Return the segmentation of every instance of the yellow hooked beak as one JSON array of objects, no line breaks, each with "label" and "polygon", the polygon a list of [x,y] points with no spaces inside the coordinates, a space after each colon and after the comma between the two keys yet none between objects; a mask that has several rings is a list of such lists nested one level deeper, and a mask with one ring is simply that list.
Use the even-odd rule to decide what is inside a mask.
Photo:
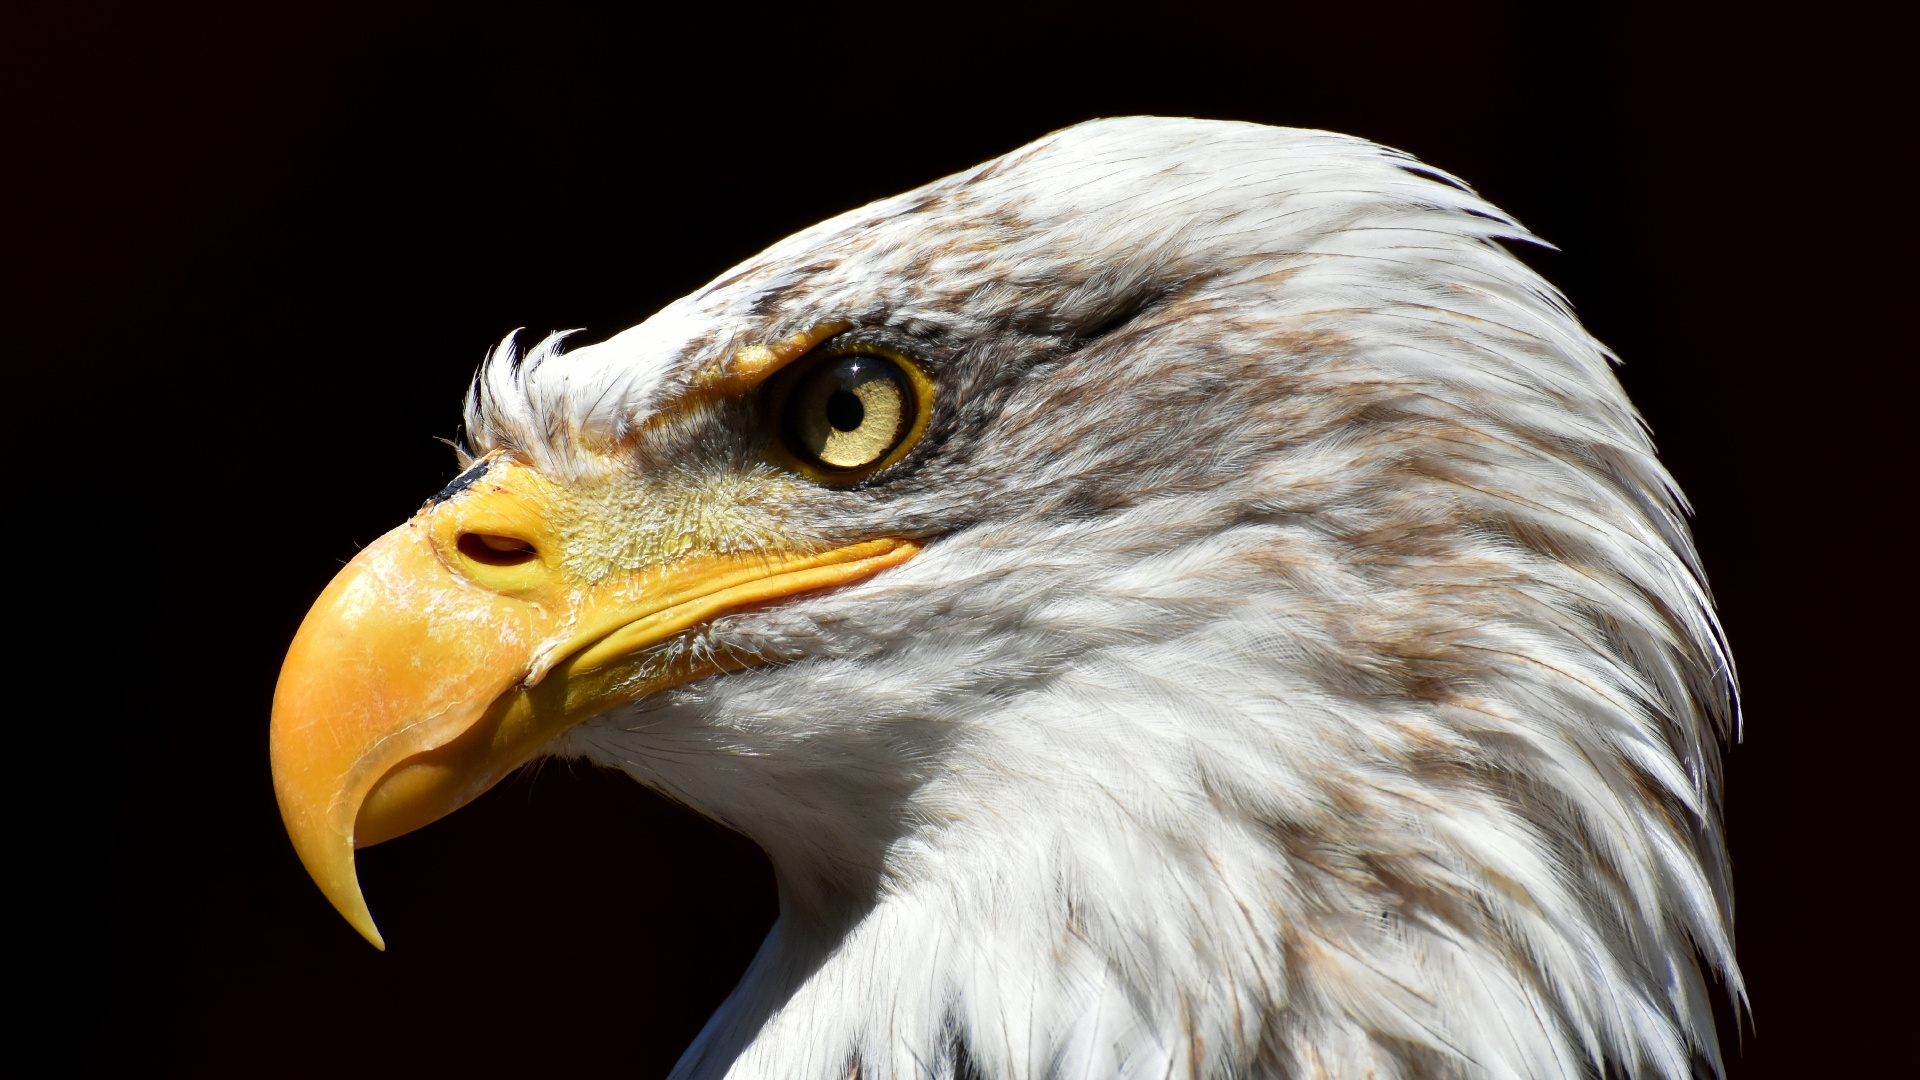
[{"label": "yellow hooked beak", "polygon": [[736,665],[697,650],[649,649],[724,612],[865,579],[918,553],[912,542],[886,538],[810,554],[690,555],[585,582],[567,572],[551,513],[562,494],[534,470],[501,458],[455,497],[428,507],[357,555],[323,592],[295,636],[275,690],[270,740],[274,782],[284,822],[302,862],[336,909],[374,945],[385,948],[358,886],[353,850],[407,833],[451,813],[533,758],[569,726],[615,706]]}]

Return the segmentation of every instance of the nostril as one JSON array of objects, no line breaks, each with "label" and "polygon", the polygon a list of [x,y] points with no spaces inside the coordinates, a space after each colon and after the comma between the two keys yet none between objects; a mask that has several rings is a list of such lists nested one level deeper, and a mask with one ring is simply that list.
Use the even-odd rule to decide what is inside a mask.
[{"label": "nostril", "polygon": [[518,538],[490,534],[464,533],[458,538],[457,545],[461,553],[473,561],[488,565],[504,566],[520,564],[534,559],[537,553],[530,543]]}]

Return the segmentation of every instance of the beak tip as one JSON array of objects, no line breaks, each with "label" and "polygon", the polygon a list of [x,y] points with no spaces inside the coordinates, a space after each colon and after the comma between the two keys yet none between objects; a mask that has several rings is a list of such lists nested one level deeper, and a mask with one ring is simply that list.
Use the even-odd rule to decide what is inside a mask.
[{"label": "beak tip", "polygon": [[[346,838],[343,843],[302,845],[296,842],[296,847],[312,879],[337,913],[378,950],[385,951],[385,942],[371,914],[359,884],[351,838]],[[296,841],[311,838],[301,832],[295,832]]]},{"label": "beak tip", "polygon": [[357,887],[345,898],[330,897],[340,915],[376,949],[385,952],[386,946],[383,937],[376,925]]},{"label": "beak tip", "polygon": [[322,888],[338,913],[376,949],[384,952],[386,947],[384,939],[371,915],[349,863],[349,872],[341,887],[336,889]]}]

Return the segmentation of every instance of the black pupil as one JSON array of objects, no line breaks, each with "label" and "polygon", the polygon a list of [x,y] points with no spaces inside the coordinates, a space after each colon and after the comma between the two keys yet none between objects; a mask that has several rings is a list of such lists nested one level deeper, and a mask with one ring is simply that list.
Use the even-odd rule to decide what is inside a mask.
[{"label": "black pupil", "polygon": [[843,432],[850,432],[859,428],[865,416],[865,406],[857,395],[847,389],[836,389],[829,397],[826,404],[827,419],[834,429]]}]

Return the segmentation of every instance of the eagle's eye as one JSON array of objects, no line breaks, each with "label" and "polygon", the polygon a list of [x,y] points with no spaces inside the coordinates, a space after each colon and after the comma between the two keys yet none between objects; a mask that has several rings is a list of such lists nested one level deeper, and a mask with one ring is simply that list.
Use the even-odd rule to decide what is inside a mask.
[{"label": "eagle's eye", "polygon": [[779,425],[778,438],[783,448],[805,472],[829,483],[849,483],[899,458],[923,429],[930,384],[920,371],[900,355],[873,347],[855,346],[804,359],[779,376],[770,387],[773,411]]}]

